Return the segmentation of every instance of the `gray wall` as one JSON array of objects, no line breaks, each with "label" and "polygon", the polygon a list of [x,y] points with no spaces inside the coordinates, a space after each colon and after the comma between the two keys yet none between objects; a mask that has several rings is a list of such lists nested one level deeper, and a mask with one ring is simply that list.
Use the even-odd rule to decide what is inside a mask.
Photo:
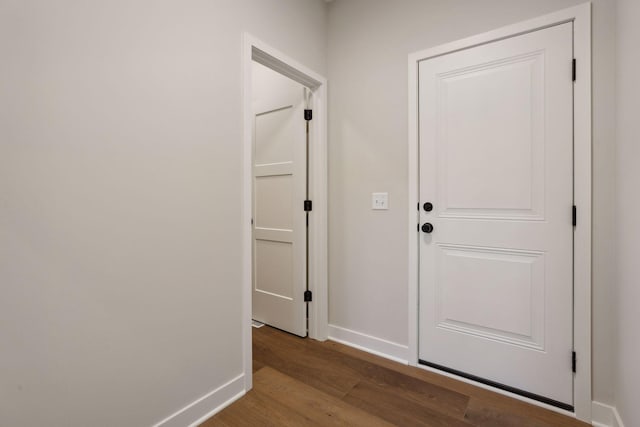
[{"label": "gray wall", "polygon": [[638,330],[638,304],[640,300],[640,270],[638,259],[640,252],[640,201],[638,185],[640,181],[640,122],[638,118],[640,111],[640,87],[637,80],[640,75],[640,51],[638,47],[640,40],[640,28],[638,24],[640,17],[640,3],[636,0],[618,0],[617,110],[618,190],[618,303],[616,312],[618,349],[615,360],[616,380],[615,398],[619,411],[626,426],[640,426],[640,408],[638,404],[640,393],[640,377],[638,365],[640,358],[640,334]]},{"label": "gray wall", "polygon": [[[329,262],[330,296],[330,323],[403,345],[407,345],[407,216],[407,57],[409,53],[545,14],[583,2],[579,0],[499,0],[466,1],[408,0],[399,1],[371,0],[339,0],[330,4],[328,37],[330,96],[329,180],[330,208]],[[614,116],[615,0],[595,0],[593,10],[594,148],[594,245],[593,328],[594,398],[605,403],[613,402],[613,318],[611,308],[615,263],[615,183]],[[370,198],[373,191],[389,191],[390,211],[370,211]]]},{"label": "gray wall", "polygon": [[180,1],[122,0],[94,1],[0,0],[0,395],[0,426],[141,426],[153,424],[242,373],[241,318],[241,33],[248,31],[322,74],[326,72],[326,6],[322,0],[194,0]]}]

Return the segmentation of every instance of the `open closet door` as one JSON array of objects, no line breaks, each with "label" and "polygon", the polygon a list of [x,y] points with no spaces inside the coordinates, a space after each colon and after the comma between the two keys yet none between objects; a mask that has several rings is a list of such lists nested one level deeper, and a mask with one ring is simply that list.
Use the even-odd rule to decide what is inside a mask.
[{"label": "open closet door", "polygon": [[303,299],[306,288],[306,268],[307,254],[306,215],[304,208],[307,175],[305,122],[304,118],[305,88],[292,80],[258,63],[254,63],[253,74],[254,107],[253,206],[253,319],[300,336],[307,336],[306,304]]}]

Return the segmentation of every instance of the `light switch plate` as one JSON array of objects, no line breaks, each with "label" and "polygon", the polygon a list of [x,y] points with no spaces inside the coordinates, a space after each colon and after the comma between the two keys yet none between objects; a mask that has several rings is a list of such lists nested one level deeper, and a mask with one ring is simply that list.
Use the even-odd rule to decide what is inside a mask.
[{"label": "light switch plate", "polygon": [[388,204],[388,193],[384,192],[385,193],[372,193],[372,209],[375,210],[385,210],[389,209]]}]

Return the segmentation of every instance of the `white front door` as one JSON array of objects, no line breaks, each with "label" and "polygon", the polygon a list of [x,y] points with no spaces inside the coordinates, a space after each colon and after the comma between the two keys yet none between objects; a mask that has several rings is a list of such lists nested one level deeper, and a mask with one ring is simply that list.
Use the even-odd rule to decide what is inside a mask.
[{"label": "white front door", "polygon": [[253,209],[253,319],[300,336],[307,336],[305,292],[306,288],[306,214],[303,209],[306,192],[306,148],[304,110],[304,87],[290,79],[259,64],[253,63],[254,125],[253,186],[254,190]]},{"label": "white front door", "polygon": [[422,363],[498,386],[566,408],[573,405],[572,341],[573,279],[573,141],[572,22],[432,58],[419,63],[420,205],[420,263],[419,358]]}]

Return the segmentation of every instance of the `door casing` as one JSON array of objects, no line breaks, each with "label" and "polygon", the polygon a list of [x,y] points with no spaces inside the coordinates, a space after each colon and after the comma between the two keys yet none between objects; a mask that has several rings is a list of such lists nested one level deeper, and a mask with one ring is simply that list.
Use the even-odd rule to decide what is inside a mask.
[{"label": "door casing", "polygon": [[244,33],[242,51],[243,89],[242,95],[243,105],[243,171],[241,221],[242,231],[242,258],[243,276],[242,283],[243,363],[246,392],[252,388],[252,328],[251,324],[252,310],[252,220],[253,203],[252,199],[253,161],[252,61],[257,62],[311,89],[313,117],[310,133],[310,161],[308,173],[310,182],[310,195],[313,202],[313,209],[309,216],[309,251],[308,255],[309,287],[313,294],[313,300],[309,305],[309,337],[321,341],[327,340],[328,334],[327,205],[327,79],[248,33]]},{"label": "door casing", "polygon": [[409,243],[408,282],[408,308],[409,364],[426,369],[431,369],[418,364],[419,234],[416,230],[419,218],[416,208],[419,202],[419,181],[418,86],[418,63],[423,60],[531,32],[566,22],[573,22],[574,32],[574,57],[576,61],[577,78],[574,84],[574,198],[578,213],[578,220],[574,232],[574,349],[578,356],[577,371],[574,375],[574,400],[575,414],[542,403],[458,377],[456,379],[474,384],[540,406],[572,416],[591,423],[591,258],[592,156],[591,116],[592,112],[591,81],[591,3],[577,6],[485,33],[410,54],[408,60],[408,109],[409,113],[408,128],[409,215],[408,228]]}]

